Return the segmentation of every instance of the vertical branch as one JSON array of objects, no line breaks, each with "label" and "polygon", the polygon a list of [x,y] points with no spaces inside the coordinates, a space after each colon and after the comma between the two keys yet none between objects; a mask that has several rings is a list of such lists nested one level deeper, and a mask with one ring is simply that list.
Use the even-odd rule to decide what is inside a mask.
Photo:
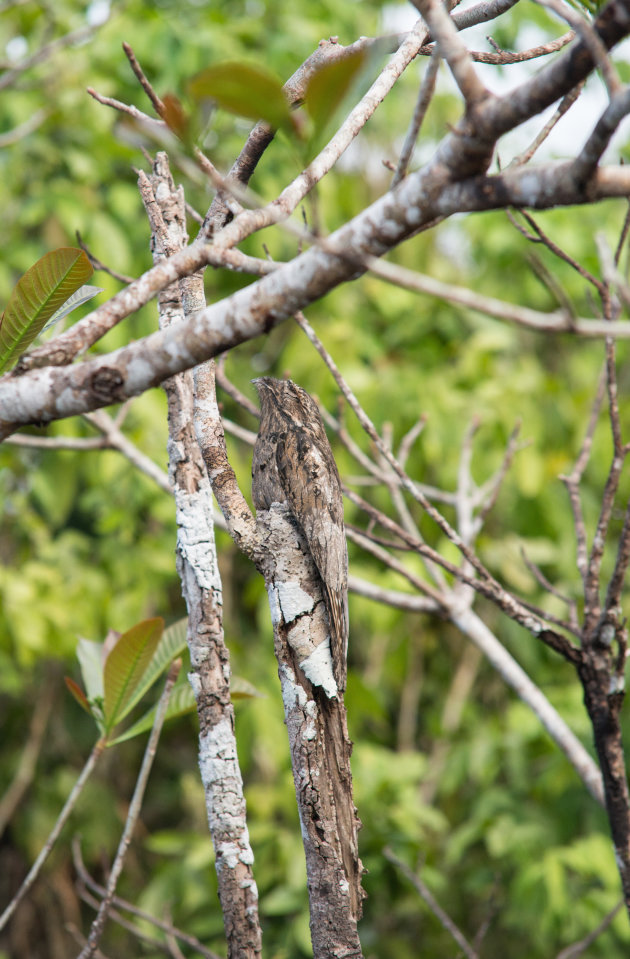
[{"label": "vertical branch", "polygon": [[[229,693],[229,654],[223,637],[221,588],[214,537],[211,489],[194,431],[193,418],[193,377],[191,371],[173,377],[164,384],[168,402],[169,432],[169,470],[175,494],[178,529],[177,564],[189,615],[188,640],[191,658],[191,683],[196,697],[200,726],[200,769],[205,791],[208,820],[215,850],[219,892],[230,957],[257,957],[261,950],[261,931],[258,916],[258,895],[252,869],[253,857],[246,822],[246,811],[234,729],[234,712]],[[152,244],[155,261],[186,245],[183,193],[175,190],[165,153],[158,155],[150,181],[141,175],[140,187],[152,228]],[[199,272],[160,294],[160,325],[177,322],[204,305],[202,276]]]},{"label": "vertical branch", "polygon": [[274,637],[306,863],[314,956],[320,958],[336,956],[358,959],[362,955],[356,927],[361,909],[361,868],[357,838],[359,823],[353,801],[350,762],[351,744],[348,736],[345,707],[339,696],[329,700],[321,688],[310,683],[300,664],[311,655],[311,665],[317,657],[316,644],[326,640],[328,627],[320,581],[302,536],[285,508],[275,502],[269,510],[258,510],[255,524],[227,458],[224,435],[217,406],[211,367],[206,363],[195,370],[195,426],[209,477],[229,531],[237,545],[254,561],[264,577],[270,601]]}]

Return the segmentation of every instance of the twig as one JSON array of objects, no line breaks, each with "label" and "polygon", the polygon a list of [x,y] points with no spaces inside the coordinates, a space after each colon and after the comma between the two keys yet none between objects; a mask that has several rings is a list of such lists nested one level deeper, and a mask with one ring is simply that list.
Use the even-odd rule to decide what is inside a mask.
[{"label": "twig", "polygon": [[123,42],[122,47],[133,71],[152,104],[157,115],[163,119],[165,112],[165,105],[152,86],[145,75],[131,47],[127,42]]},{"label": "twig", "polygon": [[627,453],[622,443],[620,419],[619,415],[614,342],[609,338],[606,342],[606,387],[608,396],[609,418],[613,443],[613,455],[603,492],[600,510],[591,546],[584,585],[585,613],[585,636],[588,636],[594,624],[600,615],[600,575],[605,545],[623,466]]},{"label": "twig", "polygon": [[474,70],[470,56],[446,10],[438,0],[420,0],[419,8],[431,30],[432,35],[438,43],[441,56],[446,60],[468,108],[493,96],[481,81]]},{"label": "twig", "polygon": [[621,121],[630,111],[630,89],[625,88],[621,93],[616,93],[599,119],[594,129],[573,164],[572,174],[578,182],[586,184],[591,177],[610,141]]},{"label": "twig", "polygon": [[503,482],[511,465],[518,447],[517,443],[521,425],[520,420],[514,427],[509,437],[505,452],[500,465],[494,476],[484,483],[479,492],[481,498],[481,505],[474,522],[474,535],[477,536],[481,530],[486,519],[495,505]]},{"label": "twig", "polygon": [[102,432],[109,446],[121,452],[133,465],[150,478],[162,489],[168,493],[172,493],[167,474],[154,463],[147,455],[143,453],[123,434],[114,421],[104,410],[97,410],[84,414],[84,418]]},{"label": "twig", "polygon": [[[595,242],[601,267],[602,275],[606,284],[617,292],[625,305],[630,307],[630,287],[618,268],[618,257],[614,257],[603,232],[598,231],[595,236]],[[622,248],[618,245],[619,250]]]},{"label": "twig", "polygon": [[521,557],[527,568],[532,574],[541,587],[559,599],[569,607],[569,621],[573,629],[577,632],[579,628],[577,612],[577,605],[575,601],[564,594],[548,580],[537,565],[530,560],[526,553],[525,549],[521,545]]},{"label": "twig", "polygon": [[410,881],[441,925],[451,936],[468,959],[479,959],[478,955],[453,921],[441,907],[421,878],[408,867],[403,861],[399,859],[389,847],[385,847],[382,854],[403,873],[402,874]]},{"label": "twig", "polygon": [[588,559],[586,530],[579,491],[579,485],[589,460],[592,447],[594,434],[601,410],[606,388],[606,368],[604,364],[598,383],[583,441],[572,471],[567,475],[560,475],[559,479],[564,483],[567,489],[573,516],[576,539],[576,564],[584,585],[586,581]]},{"label": "twig", "polygon": [[522,234],[533,243],[541,243],[545,246],[556,256],[571,266],[577,273],[594,286],[602,298],[605,294],[605,285],[577,261],[551,240],[539,225],[531,214],[522,209],[518,211],[535,232],[535,235],[529,233],[515,224]]},{"label": "twig", "polygon": [[408,612],[416,613],[435,612],[435,605],[432,600],[425,597],[401,592],[383,587],[349,574],[348,581],[349,590],[362,597],[380,603]]},{"label": "twig", "polygon": [[121,112],[129,115],[136,119],[163,129],[168,129],[166,123],[162,120],[151,116],[140,110],[134,106],[123,102],[111,97],[108,97],[99,93],[92,87],[87,87],[86,92],[98,102],[103,105],[108,106]]},{"label": "twig", "polygon": [[6,148],[30,135],[35,130],[44,122],[48,115],[48,111],[42,108],[36,111],[27,119],[12,129],[4,133],[0,134],[0,149]]},{"label": "twig", "polygon": [[403,437],[399,445],[398,456],[398,461],[404,469],[412,447],[416,440],[422,433],[426,424],[427,419],[426,415],[422,415]]},{"label": "twig", "polygon": [[617,904],[604,918],[593,931],[581,940],[565,948],[557,955],[556,959],[576,959],[583,954],[610,925],[617,914],[624,904],[624,900],[622,898]]},{"label": "twig", "polygon": [[[114,895],[111,904],[151,924],[162,931],[170,933],[194,949],[207,959],[218,959],[217,954],[207,948],[194,937],[185,932],[139,908],[126,900]],[[73,863],[78,876],[87,888],[91,889],[102,898],[106,893],[106,889],[95,881],[86,868],[82,858],[79,839],[75,836],[72,842],[72,853]]]},{"label": "twig", "polygon": [[66,450],[85,451],[107,449],[111,448],[109,441],[104,437],[68,437],[60,436],[52,437],[18,433],[6,438],[7,443],[24,448],[58,450]]},{"label": "twig", "polygon": [[[125,919],[118,911],[112,907],[109,912],[109,918],[118,925],[129,932],[144,943],[160,951],[165,952],[170,955],[170,948],[165,942],[155,937],[149,935],[136,926],[129,920]],[[100,904],[100,900],[89,892],[87,888],[81,882],[77,882],[76,885],[79,896],[81,900],[92,907],[94,911],[98,911]],[[81,945],[85,945],[86,940],[84,936],[81,941]],[[101,951],[97,949],[95,954],[97,957]]]},{"label": "twig", "polygon": [[37,760],[47,728],[48,720],[58,688],[52,677],[48,676],[41,692],[36,699],[29,727],[28,737],[22,750],[17,768],[10,784],[0,799],[0,837],[1,837],[16,808],[20,805],[22,798],[29,787],[34,778]]},{"label": "twig", "polygon": [[[491,65],[498,65],[502,66],[516,64],[549,55],[563,48],[575,38],[575,31],[570,31],[560,37],[537,46],[520,52],[512,52],[499,49],[490,36],[486,39],[498,50],[494,54],[483,51],[468,51],[472,61]],[[436,48],[434,43],[423,46],[418,55],[428,55],[433,53]]]},{"label": "twig", "polygon": [[[371,273],[384,281],[421,293],[458,304],[479,313],[518,324],[524,327],[544,332],[571,332],[577,335],[588,336],[605,336],[610,330],[610,326],[606,322],[589,318],[577,318],[573,321],[565,312],[545,313],[482,295],[463,287],[442,282],[424,274],[418,273],[388,261],[367,257],[365,262]],[[527,232],[527,238],[532,240],[532,235]]]},{"label": "twig", "polygon": [[556,111],[543,127],[526,150],[512,159],[508,165],[507,169],[527,163],[547,138],[560,120],[580,96],[584,88],[584,81],[579,84],[571,91],[563,97]]},{"label": "twig", "polygon": [[173,685],[181,668],[181,660],[176,660],[170,666],[164,688],[157,705],[153,726],[146,746],[142,764],[130,804],[125,825],[115,858],[113,862],[104,897],[92,926],[86,945],[79,955],[79,959],[89,959],[93,956],[102,933],[115,892],[116,886],[124,865],[124,861],[141,808],[144,794],[155,755]]},{"label": "twig", "polygon": [[594,29],[592,23],[587,20],[584,15],[560,0],[537,0],[540,5],[551,10],[572,27],[579,36],[591,55],[595,64],[601,71],[610,99],[619,91],[621,84],[614,67],[608,55],[608,51]]},{"label": "twig", "polygon": [[629,202],[624,222],[620,235],[614,258],[615,265],[618,266],[621,256],[622,250],[630,228],[630,204]]},{"label": "twig", "polygon": [[83,240],[79,231],[77,229],[76,236],[78,244],[84,251],[88,257],[95,271],[103,271],[117,280],[126,284],[133,282],[135,278],[115,271],[100,260],[93,254]]},{"label": "twig", "polygon": [[94,33],[97,28],[90,26],[80,28],[56,39],[45,45],[31,55],[24,58],[0,76],[0,90],[4,89],[11,85],[20,74],[34,66],[45,61],[59,51],[76,43],[86,42]]},{"label": "twig", "polygon": [[432,610],[436,611],[442,608],[443,594],[439,591],[414,574],[388,552],[380,546],[369,536],[364,532],[348,527],[347,532],[347,537],[361,547],[364,551],[369,553],[398,574],[408,580],[411,585],[433,601]]},{"label": "twig", "polygon": [[4,928],[21,901],[33,885],[52,850],[79,797],[85,785],[93,771],[105,747],[105,739],[99,739],[93,747],[88,758],[58,817],[52,830],[29,872],[17,892],[0,917],[0,931]]},{"label": "twig", "polygon": [[215,372],[217,385],[239,405],[247,412],[257,419],[260,419],[260,412],[257,406],[247,397],[229,380],[224,371],[224,364],[225,356],[222,356],[217,363]]},{"label": "twig", "polygon": [[391,188],[395,187],[405,176],[426,113],[433,95],[441,58],[437,46],[429,62],[421,83],[415,108],[391,184]]}]

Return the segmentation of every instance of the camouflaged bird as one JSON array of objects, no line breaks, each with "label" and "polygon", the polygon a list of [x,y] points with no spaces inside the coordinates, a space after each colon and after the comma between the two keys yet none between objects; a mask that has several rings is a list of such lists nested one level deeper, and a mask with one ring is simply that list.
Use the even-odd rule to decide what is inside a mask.
[{"label": "camouflaged bird", "polygon": [[256,510],[269,509],[273,501],[287,505],[305,539],[321,581],[324,600],[328,616],[334,678],[340,691],[345,690],[348,635],[347,587],[347,547],[344,528],[342,491],[339,474],[318,408],[309,394],[292,381],[263,377],[253,381],[260,397],[261,418],[258,436],[254,448],[252,472],[252,497]]}]

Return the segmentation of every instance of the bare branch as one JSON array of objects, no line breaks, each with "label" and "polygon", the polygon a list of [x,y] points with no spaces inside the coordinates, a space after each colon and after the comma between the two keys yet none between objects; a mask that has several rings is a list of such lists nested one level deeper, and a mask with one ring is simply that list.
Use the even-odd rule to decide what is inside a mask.
[{"label": "bare branch", "polygon": [[123,283],[128,284],[134,282],[134,277],[119,273],[115,271],[106,265],[95,256],[84,242],[79,231],[77,229],[76,236],[78,244],[84,251],[88,257],[95,271],[103,271],[117,280]]},{"label": "bare branch", "polygon": [[395,173],[391,183],[393,189],[405,176],[425,116],[435,89],[435,85],[441,59],[439,52],[436,48],[431,57],[421,83],[415,108],[403,146]]},{"label": "bare branch", "polygon": [[21,752],[19,761],[11,782],[0,799],[0,838],[3,833],[15,810],[19,806],[35,775],[36,764],[47,729],[48,721],[53,705],[57,690],[56,686],[49,675],[35,701],[28,732],[28,737]]},{"label": "bare branch", "polygon": [[580,482],[589,460],[593,442],[593,438],[601,410],[606,388],[606,366],[604,365],[601,373],[583,441],[574,467],[569,475],[560,475],[560,480],[565,483],[569,495],[576,535],[576,563],[584,585],[586,581],[588,560],[586,528],[582,511],[579,489]]},{"label": "bare branch", "polygon": [[564,250],[551,240],[545,232],[536,221],[533,216],[526,211],[521,209],[519,212],[533,230],[535,235],[523,231],[523,235],[532,242],[537,243],[541,243],[556,256],[568,264],[581,276],[595,287],[602,297],[605,293],[604,284]]},{"label": "bare branch", "polygon": [[158,742],[173,686],[181,667],[181,660],[176,660],[169,669],[164,688],[157,705],[153,726],[145,750],[143,760],[129,808],[125,824],[116,855],[113,862],[104,897],[91,929],[86,945],[80,954],[79,959],[89,959],[93,956],[102,933],[113,898],[118,880],[123,868],[125,858],[140,812],[144,794],[157,749]]},{"label": "bare branch", "polygon": [[165,108],[164,103],[153,88],[143,71],[135,55],[131,46],[127,43],[123,42],[122,47],[133,71],[143,89],[154,108],[157,115],[163,119],[165,114]]},{"label": "bare branch", "polygon": [[0,90],[5,89],[14,83],[22,73],[54,56],[57,52],[75,44],[84,42],[92,37],[95,32],[96,27],[83,27],[57,38],[41,47],[30,56],[25,57],[0,76]]},{"label": "bare branch", "polygon": [[624,90],[614,95],[595,127],[574,163],[573,176],[584,183],[591,177],[611,139],[621,121],[630,111],[630,88],[625,88]]},{"label": "bare branch", "polygon": [[[112,905],[124,910],[154,926],[162,931],[171,933],[206,959],[220,959],[216,953],[208,949],[194,937],[183,931],[139,908],[126,900],[114,895],[112,899]],[[75,869],[80,880],[87,888],[91,889],[102,898],[106,892],[106,888],[96,882],[86,869],[81,853],[79,838],[75,836],[72,841],[72,858]]]},{"label": "bare branch", "polygon": [[357,595],[404,611],[417,613],[422,612],[435,612],[435,605],[431,599],[413,594],[409,594],[385,588],[354,576],[350,574],[348,580],[348,588]]},{"label": "bare branch", "polygon": [[578,959],[596,940],[610,925],[617,914],[624,904],[623,898],[617,904],[604,918],[593,931],[581,940],[563,949],[556,957],[556,959]]},{"label": "bare branch", "polygon": [[619,91],[621,84],[614,68],[608,56],[608,52],[592,25],[580,11],[576,10],[561,0],[536,0],[543,6],[551,10],[568,23],[580,37],[591,55],[596,66],[600,69],[606,85],[608,93],[611,98]]},{"label": "bare branch", "polygon": [[36,881],[62,830],[75,806],[105,747],[105,740],[99,739],[93,747],[88,758],[61,811],[43,847],[17,892],[0,917],[0,931],[4,928],[14,913],[17,907]]},{"label": "bare branch", "polygon": [[560,104],[555,112],[534,139],[528,148],[511,160],[508,169],[512,167],[522,165],[528,162],[546,139],[560,120],[578,99],[584,88],[584,80],[563,97]]},{"label": "bare branch", "polygon": [[431,35],[438,43],[441,55],[447,62],[468,108],[493,96],[478,77],[472,65],[472,61],[466,47],[459,37],[457,30],[440,0],[421,0],[419,7],[431,31]]},{"label": "bare branch", "polygon": [[410,571],[399,561],[365,534],[351,527],[347,527],[347,536],[364,550],[372,555],[393,571],[406,579],[418,590],[433,601],[427,608],[436,611],[442,608],[443,594]]},{"label": "bare branch", "polygon": [[431,911],[436,917],[443,927],[451,936],[468,959],[478,959],[478,953],[474,951],[467,940],[453,921],[441,907],[421,878],[415,873],[387,847],[383,851],[384,856],[397,867],[414,886]]},{"label": "bare branch", "polygon": [[122,432],[108,414],[103,410],[98,410],[91,413],[84,414],[85,418],[101,431],[108,447],[119,451],[128,459],[130,463],[154,481],[163,490],[168,493],[172,492],[167,474],[152,460],[138,449]]},{"label": "bare branch", "polygon": [[[578,335],[591,337],[608,335],[611,328],[609,322],[586,318],[578,318],[573,320],[564,312],[546,313],[485,296],[469,289],[440,281],[384,260],[368,257],[365,262],[371,273],[383,280],[405,288],[463,306],[485,315],[490,316],[543,332],[572,332]],[[625,326],[630,337],[630,324],[617,323],[614,328],[617,332]]]},{"label": "bare branch", "polygon": [[151,116],[145,113],[134,106],[123,102],[111,97],[108,97],[99,93],[92,87],[87,87],[86,92],[100,104],[111,107],[136,119],[165,130],[169,128],[164,121]]},{"label": "bare branch", "polygon": [[0,134],[0,149],[6,148],[27,137],[43,123],[48,115],[48,111],[42,108],[36,111],[27,119],[12,129]]}]

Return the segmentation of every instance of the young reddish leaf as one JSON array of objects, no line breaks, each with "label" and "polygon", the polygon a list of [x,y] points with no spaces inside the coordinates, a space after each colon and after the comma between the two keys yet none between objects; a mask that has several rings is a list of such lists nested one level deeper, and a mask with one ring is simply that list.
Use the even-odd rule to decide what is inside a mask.
[{"label": "young reddish leaf", "polygon": [[65,675],[64,680],[69,691],[81,707],[91,716],[91,712],[87,698],[84,692],[78,684],[74,680]]},{"label": "young reddish leaf", "polygon": [[190,124],[181,102],[174,94],[168,93],[162,97],[162,102],[164,106],[162,117],[173,133],[183,141],[186,141],[189,137],[189,132]]},{"label": "young reddish leaf", "polygon": [[304,100],[304,104],[313,121],[316,134],[320,133],[341,103],[358,73],[361,69],[366,59],[366,51],[359,50],[339,61],[326,64],[314,74],[307,85]]},{"label": "young reddish leaf", "polygon": [[0,323],[0,373],[17,359],[33,341],[53,315],[78,288],[82,286],[93,273],[93,268],[85,252],[75,248],[60,248],[45,255],[39,260],[21,277],[12,292]]},{"label": "young reddish leaf", "polygon": [[122,634],[106,659],[104,669],[104,710],[106,729],[108,733],[132,708],[131,700],[155,651],[164,628],[164,620],[159,617],[140,622],[126,632]]},{"label": "young reddish leaf", "polygon": [[207,98],[214,100],[221,108],[253,120],[264,120],[275,128],[293,129],[292,116],[280,82],[274,75],[260,67],[241,62],[224,62],[207,68],[191,80],[189,86],[190,95],[196,100]]}]

